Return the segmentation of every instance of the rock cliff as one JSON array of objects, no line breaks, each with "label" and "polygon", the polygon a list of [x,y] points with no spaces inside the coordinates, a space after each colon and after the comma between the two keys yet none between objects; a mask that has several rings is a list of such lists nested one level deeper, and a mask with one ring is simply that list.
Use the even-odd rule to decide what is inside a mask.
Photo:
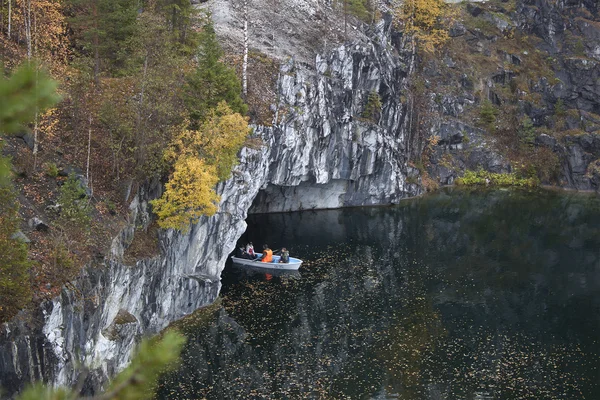
[{"label": "rock cliff", "polygon": [[599,46],[600,28],[598,3],[589,1],[569,1],[526,0],[522,1],[494,1],[456,6],[459,17],[449,31],[451,37],[446,47],[435,57],[424,56],[416,79],[420,81],[416,95],[428,120],[426,136],[437,138],[424,155],[425,169],[442,184],[451,184],[466,169],[483,169],[495,172],[516,172],[525,175],[537,175],[541,182],[581,190],[599,190],[600,128]]},{"label": "rock cliff", "polygon": [[[521,167],[522,149],[529,149],[549,179],[579,189],[598,189],[600,182],[600,114],[598,6],[590,2],[531,0],[462,6],[466,19],[450,28],[451,43],[441,57],[414,56],[401,34],[394,32],[389,18],[368,29],[351,25],[346,45],[331,45],[343,34],[339,24],[326,25],[334,20],[320,2],[290,0],[289,8],[278,3],[281,10],[302,12],[302,33],[309,22],[318,21],[323,35],[286,35],[285,13],[274,19],[281,22],[276,31],[259,30],[257,47],[282,60],[271,109],[275,117],[269,126],[257,126],[254,133],[257,146],[241,150],[240,163],[229,180],[219,185],[221,203],[217,215],[203,219],[185,235],[169,231],[160,233],[161,255],[126,266],[122,258],[136,231],[149,225],[148,200],[160,194],[160,186],[148,184],[131,205],[130,225],[114,240],[110,255],[86,267],[79,279],[35,312],[3,325],[0,334],[0,381],[12,394],[28,381],[40,379],[58,385],[72,385],[82,378],[81,369],[89,369],[83,390],[90,393],[102,386],[106,379],[128,363],[133,348],[141,336],[155,334],[172,322],[217,299],[224,261],[245,229],[246,213],[397,203],[402,199],[422,193],[427,179],[450,185],[466,169],[483,169],[504,173]],[[220,7],[224,1],[216,1],[217,30],[225,37],[239,35],[239,10]],[[485,100],[492,104],[493,121],[487,125],[480,121]],[[297,58],[286,58],[291,46],[300,43]]]}]

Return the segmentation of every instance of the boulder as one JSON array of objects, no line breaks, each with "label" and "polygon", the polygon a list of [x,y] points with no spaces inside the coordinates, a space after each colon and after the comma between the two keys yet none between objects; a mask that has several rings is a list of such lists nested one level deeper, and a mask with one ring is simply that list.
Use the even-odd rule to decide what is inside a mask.
[{"label": "boulder", "polygon": [[35,217],[28,219],[28,226],[32,229],[43,232],[48,232],[50,228],[47,224],[40,219],[36,217]]},{"label": "boulder", "polygon": [[35,142],[34,141],[34,137],[31,133],[27,132],[20,132],[16,134],[15,135],[15,136],[23,140],[30,150],[33,150]]}]

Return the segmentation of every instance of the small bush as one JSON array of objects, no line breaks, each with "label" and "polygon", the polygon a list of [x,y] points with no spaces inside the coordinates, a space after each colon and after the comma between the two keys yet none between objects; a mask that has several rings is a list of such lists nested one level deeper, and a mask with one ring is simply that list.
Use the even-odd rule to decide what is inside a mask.
[{"label": "small bush", "polygon": [[462,177],[456,180],[457,185],[463,185],[467,186],[478,185],[484,185],[504,187],[536,187],[540,182],[534,177],[524,177],[516,172],[510,173],[494,173],[480,169],[481,170],[475,171],[467,170]]},{"label": "small bush", "polygon": [[58,274],[57,278],[60,280],[67,280],[75,276],[79,269],[79,265],[77,259],[69,249],[68,244],[65,237],[61,235],[58,235],[52,238],[52,246],[49,260],[53,271]]},{"label": "small bush", "polygon": [[520,142],[524,145],[529,147],[533,146],[535,140],[536,134],[536,130],[531,119],[527,116],[521,121],[521,123],[518,132]]},{"label": "small bush", "polygon": [[55,178],[58,176],[59,172],[59,170],[56,164],[52,162],[48,163],[47,163],[45,168],[46,170],[45,172],[47,176],[54,178]]},{"label": "small bush", "polygon": [[585,46],[582,40],[580,38],[579,40],[575,42],[573,50],[575,55],[579,57],[585,57],[586,53],[585,52]]},{"label": "small bush", "polygon": [[79,228],[89,228],[91,208],[84,188],[81,183],[74,174],[71,173],[60,189],[59,198],[59,203],[61,206],[61,210],[59,222],[63,227],[74,224]]},{"label": "small bush", "polygon": [[567,111],[563,100],[559,98],[555,104],[554,107],[554,113],[557,117],[561,117],[561,118],[566,116]]},{"label": "small bush", "polygon": [[371,91],[368,97],[367,102],[363,111],[362,117],[369,120],[374,123],[378,122],[381,115],[381,110],[382,106],[381,99],[379,95],[376,91]]},{"label": "small bush", "polygon": [[488,128],[492,130],[494,129],[496,120],[497,120],[498,112],[497,108],[488,100],[487,100],[482,103],[480,111],[480,116],[481,120]]}]

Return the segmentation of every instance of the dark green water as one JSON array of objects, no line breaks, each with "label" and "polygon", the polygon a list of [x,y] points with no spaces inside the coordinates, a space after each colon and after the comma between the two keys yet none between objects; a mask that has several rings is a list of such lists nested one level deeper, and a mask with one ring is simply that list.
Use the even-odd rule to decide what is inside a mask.
[{"label": "dark green water", "polygon": [[222,302],[177,323],[189,338],[179,370],[163,378],[159,391],[160,399],[375,398],[436,399],[600,399],[600,199],[590,196],[544,192],[536,194],[510,191],[472,192],[450,190],[393,207],[367,208],[252,216],[243,241],[251,239],[257,248],[267,241],[272,248],[289,247],[292,255],[306,260],[299,274],[274,276],[227,266],[223,278]]}]

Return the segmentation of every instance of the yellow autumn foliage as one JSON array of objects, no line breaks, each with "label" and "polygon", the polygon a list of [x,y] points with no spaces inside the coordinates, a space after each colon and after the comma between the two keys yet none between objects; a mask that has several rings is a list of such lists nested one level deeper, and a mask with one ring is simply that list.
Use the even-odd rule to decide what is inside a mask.
[{"label": "yellow autumn foliage", "polygon": [[233,112],[226,102],[220,102],[216,108],[211,110],[198,130],[182,129],[165,152],[166,161],[174,164],[174,172],[166,185],[165,192],[160,199],[152,201],[154,211],[159,217],[158,224],[163,228],[171,228],[186,231],[191,223],[196,223],[202,215],[213,215],[217,210],[219,197],[214,190],[215,185],[220,181],[228,178],[237,161],[237,155],[249,132],[247,118]]},{"label": "yellow autumn foliage", "polygon": [[437,48],[448,40],[448,31],[442,24],[442,19],[449,16],[448,7],[444,0],[404,0],[396,6],[394,14],[397,22],[405,32],[413,35],[421,49],[430,53],[434,52]]},{"label": "yellow autumn foliage", "polygon": [[183,155],[201,156],[207,163],[215,166],[220,180],[228,179],[231,170],[237,162],[237,153],[242,146],[249,132],[248,122],[247,118],[233,112],[224,100],[218,104],[216,108],[210,110],[206,118],[198,130],[183,129],[180,134],[176,136],[165,155],[168,161],[172,161]]},{"label": "yellow autumn foliage", "polygon": [[186,232],[189,228],[190,223],[196,223],[202,215],[210,216],[216,213],[220,198],[213,189],[219,180],[214,166],[208,164],[203,160],[197,157],[187,156],[181,156],[175,164],[173,174],[165,186],[165,191],[161,198],[151,201],[154,213],[158,215],[158,223],[160,227],[165,229],[172,228]]}]

